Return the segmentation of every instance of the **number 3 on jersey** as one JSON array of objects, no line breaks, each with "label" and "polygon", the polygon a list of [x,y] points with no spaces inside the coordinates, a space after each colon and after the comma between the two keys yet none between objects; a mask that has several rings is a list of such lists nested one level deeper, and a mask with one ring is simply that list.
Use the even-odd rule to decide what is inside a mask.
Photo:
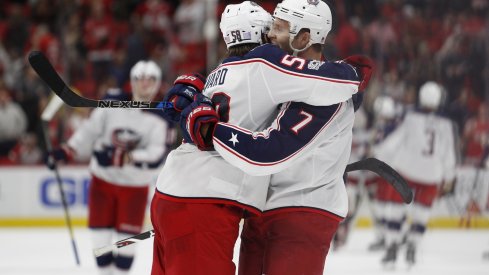
[{"label": "number 3 on jersey", "polygon": [[426,140],[427,142],[425,147],[422,152],[423,154],[424,155],[429,156],[433,155],[434,151],[435,141],[435,131],[434,131],[431,129],[426,129],[425,132],[426,136]]}]

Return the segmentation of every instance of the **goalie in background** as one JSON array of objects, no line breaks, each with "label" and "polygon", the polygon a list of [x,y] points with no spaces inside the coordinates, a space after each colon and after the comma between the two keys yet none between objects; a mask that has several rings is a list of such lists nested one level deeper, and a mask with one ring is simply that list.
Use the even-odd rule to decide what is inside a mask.
[{"label": "goalie in background", "polygon": [[[100,108],[93,110],[90,116],[65,144],[51,153],[56,160],[70,161],[74,157],[81,158],[91,156],[89,167],[92,178],[89,188],[88,211],[88,225],[92,232],[93,247],[100,247],[142,232],[147,204],[149,185],[154,183],[155,176],[165,159],[169,147],[174,141],[174,129],[171,124],[163,118],[158,110],[126,109],[104,109]],[[139,61],[132,68],[130,73],[132,93],[123,93],[118,89],[108,90],[108,99],[131,100],[148,101],[153,100],[159,91],[161,79],[161,69],[152,61]],[[128,274],[134,258],[135,247],[129,246],[95,259],[101,275]]]},{"label": "goalie in background", "polygon": [[414,193],[414,202],[408,206],[404,205],[399,195],[390,187],[386,186],[387,205],[385,210],[387,251],[382,259],[383,264],[393,267],[396,261],[400,243],[402,239],[402,232],[403,224],[407,222],[408,209],[411,223],[406,236],[407,243],[406,260],[409,266],[416,263],[416,252],[427,225],[430,215],[430,210],[442,184],[452,182],[455,177],[456,155],[454,137],[455,132],[451,121],[441,116],[436,112],[442,102],[443,90],[437,83],[430,81],[421,86],[419,94],[419,109],[407,112],[405,117],[399,126],[382,144],[375,148],[376,156],[390,163],[408,182]]}]

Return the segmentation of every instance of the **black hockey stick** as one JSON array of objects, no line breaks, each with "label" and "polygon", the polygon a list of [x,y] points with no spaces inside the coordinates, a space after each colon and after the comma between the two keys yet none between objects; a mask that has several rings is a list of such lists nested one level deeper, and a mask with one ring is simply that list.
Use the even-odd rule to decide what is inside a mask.
[{"label": "black hockey stick", "polygon": [[404,178],[396,171],[391,167],[384,162],[379,160],[375,158],[368,158],[350,164],[346,166],[345,172],[349,172],[359,170],[367,170],[375,173],[383,178],[390,183],[401,196],[405,203],[411,203],[413,199],[413,193],[411,189],[408,185]]},{"label": "black hockey stick", "polygon": [[[49,154],[47,160],[50,167],[53,167],[53,172],[54,172],[64,212],[65,221],[67,226],[76,263],[79,267],[80,263],[80,260],[76,243],[73,231],[69,210],[66,199],[65,193],[62,185],[62,181],[60,175],[56,162],[52,155]],[[44,110],[41,116],[41,127],[47,151],[51,153],[53,149],[49,136],[48,131],[48,126],[49,122],[58,110],[61,105],[63,104],[61,100],[54,95]]]},{"label": "black hockey stick", "polygon": [[[409,187],[404,179],[391,167],[385,163],[375,158],[368,158],[347,165],[345,172],[349,172],[359,170],[367,170],[377,174],[388,181],[400,194],[405,202],[410,203],[413,198],[412,190]],[[105,254],[109,253],[115,249],[130,245],[155,236],[154,229],[142,233],[119,241],[113,244],[102,247],[94,250],[95,257],[99,257]]]},{"label": "black hockey stick", "polygon": [[111,252],[115,249],[116,249],[130,245],[144,240],[153,237],[155,234],[153,229],[142,233],[116,242],[116,243],[109,245],[96,249],[93,250],[95,257],[99,257],[106,254]]},{"label": "black hockey stick", "polygon": [[86,98],[79,95],[70,89],[61,78],[43,53],[39,51],[32,51],[29,55],[28,59],[31,66],[45,83],[68,105],[72,107],[87,107],[110,108],[125,108],[148,109],[155,109],[172,108],[173,106],[172,102],[158,101],[128,101],[106,100],[95,100]]}]

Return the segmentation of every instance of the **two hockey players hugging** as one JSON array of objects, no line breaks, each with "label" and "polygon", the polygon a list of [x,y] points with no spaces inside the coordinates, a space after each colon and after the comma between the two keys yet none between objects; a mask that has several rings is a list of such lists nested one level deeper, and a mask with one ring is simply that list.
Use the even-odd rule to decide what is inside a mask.
[{"label": "two hockey players hugging", "polygon": [[[221,18],[220,26],[228,51],[227,58],[205,80],[198,74],[180,76],[166,95],[166,100],[173,103],[174,108],[164,110],[165,117],[181,125],[184,142],[169,154],[157,180],[156,191],[151,204],[151,218],[155,232],[152,274],[178,275],[214,274],[237,274],[232,253],[238,236],[240,220],[244,219],[239,258],[238,274],[245,275],[269,274],[274,275],[322,274],[331,239],[347,213],[347,198],[343,177],[350,153],[355,108],[361,103],[362,93],[369,81],[372,71],[372,61],[364,56],[352,56],[337,62],[325,61],[322,56],[322,47],[332,26],[332,14],[327,4],[319,0],[283,0],[274,10],[273,17],[256,3],[248,1],[226,7]],[[263,42],[265,36],[270,43]]]}]

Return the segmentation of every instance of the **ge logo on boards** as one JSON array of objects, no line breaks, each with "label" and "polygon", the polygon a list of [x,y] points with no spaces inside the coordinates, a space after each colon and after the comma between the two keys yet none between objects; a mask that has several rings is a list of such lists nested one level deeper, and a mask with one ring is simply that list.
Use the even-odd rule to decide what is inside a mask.
[{"label": "ge logo on boards", "polygon": [[[86,206],[88,203],[88,187],[91,179],[87,178],[78,179],[67,177],[62,177],[62,184],[64,191],[66,201],[68,206],[81,205]],[[56,178],[53,177],[49,177],[42,180],[40,187],[40,199],[42,204],[48,207],[62,207],[62,203],[58,185]]]}]

